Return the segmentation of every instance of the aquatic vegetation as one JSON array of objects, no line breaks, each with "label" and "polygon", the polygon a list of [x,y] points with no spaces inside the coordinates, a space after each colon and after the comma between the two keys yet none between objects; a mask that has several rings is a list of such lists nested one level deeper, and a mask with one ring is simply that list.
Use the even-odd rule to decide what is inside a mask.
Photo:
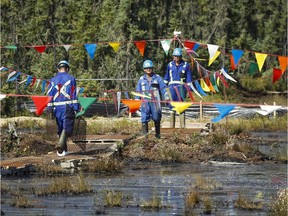
[{"label": "aquatic vegetation", "polygon": [[46,187],[36,188],[34,188],[34,193],[39,196],[57,195],[61,195],[74,194],[72,195],[78,194],[82,194],[89,193],[93,192],[90,185],[86,182],[84,177],[81,173],[77,176],[76,180],[72,179],[68,176],[58,177],[53,178],[52,182]]},{"label": "aquatic vegetation", "polygon": [[140,208],[146,210],[152,209],[153,210],[157,210],[163,208],[161,207],[165,207],[162,204],[161,198],[159,196],[158,197],[156,192],[154,189],[152,194],[151,199],[143,201],[140,205]]},{"label": "aquatic vegetation", "polygon": [[213,179],[209,178],[206,178],[200,175],[196,175],[195,178],[195,188],[203,190],[209,190],[222,189],[222,184],[218,182]]},{"label": "aquatic vegetation", "polygon": [[110,191],[105,191],[104,200],[104,206],[107,207],[121,207],[122,205],[123,193],[120,191],[108,190]]},{"label": "aquatic vegetation", "polygon": [[212,201],[211,197],[206,195],[205,197],[204,195],[203,201],[204,209],[204,213],[207,214],[211,214],[212,212]]},{"label": "aquatic vegetation", "polygon": [[198,191],[193,189],[192,190],[190,189],[187,194],[185,198],[185,212],[188,211],[190,210],[188,209],[194,208],[198,203],[199,205],[200,200],[200,196]]},{"label": "aquatic vegetation", "polygon": [[261,202],[255,202],[252,200],[247,199],[249,198],[244,197],[242,193],[238,193],[238,197],[235,202],[234,207],[236,208],[250,210],[261,210],[263,207],[263,203]]},{"label": "aquatic vegetation", "polygon": [[10,205],[20,208],[29,208],[33,207],[31,200],[29,200],[29,198],[19,192],[20,193],[17,193],[14,197],[12,201],[12,204]]},{"label": "aquatic vegetation", "polygon": [[278,191],[276,200],[274,204],[272,205],[271,210],[271,216],[287,216],[288,202],[288,188],[285,188]]},{"label": "aquatic vegetation", "polygon": [[81,166],[81,168],[83,172],[102,173],[113,173],[120,172],[123,167],[123,163],[116,159],[110,158],[100,158],[96,160],[94,160],[84,161]]}]

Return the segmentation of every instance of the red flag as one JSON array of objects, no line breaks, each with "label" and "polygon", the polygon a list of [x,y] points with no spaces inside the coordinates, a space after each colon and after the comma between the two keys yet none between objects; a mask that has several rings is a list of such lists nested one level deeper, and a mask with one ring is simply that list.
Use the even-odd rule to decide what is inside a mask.
[{"label": "red flag", "polygon": [[194,47],[196,43],[191,41],[185,41],[184,44],[184,46],[189,48],[189,49],[193,50]]},{"label": "red flag", "polygon": [[36,111],[35,112],[38,116],[42,114],[43,110],[46,108],[47,104],[51,101],[52,97],[53,96],[32,96],[32,99],[36,107]]},{"label": "red flag", "polygon": [[37,78],[35,77],[33,77],[32,82],[33,83],[29,86],[32,87],[33,87],[35,83]]},{"label": "red flag", "polygon": [[230,60],[231,70],[235,70],[236,68],[236,66],[234,62],[234,58],[233,55],[230,55]]},{"label": "red flag", "polygon": [[224,86],[228,88],[229,86],[224,77],[217,72],[215,73],[217,77],[219,77],[222,82],[224,85]]},{"label": "red flag", "polygon": [[135,44],[142,56],[144,56],[144,52],[146,44],[146,41],[139,41],[135,42]]},{"label": "red flag", "polygon": [[46,46],[44,45],[42,46],[34,46],[34,47],[39,53],[43,53],[46,49]]},{"label": "red flag", "polygon": [[141,103],[141,101],[139,100],[123,100],[125,99],[121,100],[123,104],[127,105],[129,109],[129,112],[132,113],[133,113],[140,109]]},{"label": "red flag", "polygon": [[[184,87],[185,87],[189,95],[192,102],[194,102],[195,101],[192,93],[190,89],[190,88],[187,83],[184,83]],[[192,83],[191,82],[191,84],[192,84]]]},{"label": "red flag", "polygon": [[273,84],[280,78],[282,74],[282,70],[281,69],[273,68],[273,82],[272,80]]}]

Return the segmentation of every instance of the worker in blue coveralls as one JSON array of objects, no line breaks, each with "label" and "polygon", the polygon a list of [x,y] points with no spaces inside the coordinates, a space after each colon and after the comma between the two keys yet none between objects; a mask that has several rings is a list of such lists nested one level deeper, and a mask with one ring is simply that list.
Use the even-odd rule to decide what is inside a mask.
[{"label": "worker in blue coveralls", "polygon": [[[187,92],[185,87],[183,85],[184,83],[188,83],[188,84],[192,82],[192,74],[190,69],[190,65],[185,61],[182,58],[182,49],[180,48],[175,48],[173,51],[173,59],[172,61],[168,63],[165,76],[164,77],[164,81],[166,85],[167,83],[170,93],[171,97],[171,101],[183,101],[186,97]],[[171,104],[170,107],[170,126],[171,128],[175,128],[175,111],[171,110]],[[181,128],[185,128],[185,112],[184,112],[180,114],[180,126]],[[178,91],[178,96],[175,90],[176,87]],[[181,98],[178,98],[180,94]]]},{"label": "worker in blue coveralls", "polygon": [[[163,79],[160,75],[154,73],[153,70],[154,66],[152,60],[145,60],[143,64],[143,69],[145,74],[141,76],[137,83],[136,90],[137,92],[148,96],[146,97],[142,97],[143,101],[140,108],[141,112],[142,132],[143,136],[148,134],[148,123],[151,119],[154,121],[155,129],[155,138],[161,138],[161,134],[160,131],[162,114],[161,105],[161,98],[167,98],[166,90],[166,86]],[[135,99],[140,99],[140,96],[136,96]]]},{"label": "worker in blue coveralls", "polygon": [[64,156],[68,154],[67,147],[67,140],[69,136],[73,133],[73,129],[74,125],[75,115],[79,110],[79,104],[76,91],[76,78],[68,73],[70,68],[68,61],[63,60],[58,63],[57,67],[58,71],[57,75],[52,78],[50,82],[47,94],[53,98],[51,100],[48,104],[48,108],[53,109],[53,113],[55,117],[58,128],[59,143],[56,147],[57,152],[58,156]]}]

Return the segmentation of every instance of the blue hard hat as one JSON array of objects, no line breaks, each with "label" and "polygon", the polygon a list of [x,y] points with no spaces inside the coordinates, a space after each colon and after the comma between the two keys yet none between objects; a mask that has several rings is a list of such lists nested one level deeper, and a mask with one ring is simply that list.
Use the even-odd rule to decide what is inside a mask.
[{"label": "blue hard hat", "polygon": [[182,56],[182,49],[180,48],[175,48],[173,52],[173,56]]},{"label": "blue hard hat", "polygon": [[66,67],[66,68],[70,68],[70,66],[68,62],[64,60],[63,60],[59,62],[57,66],[57,68]]},{"label": "blue hard hat", "polygon": [[143,64],[143,69],[148,68],[152,68],[154,66],[152,61],[150,60],[145,60]]}]

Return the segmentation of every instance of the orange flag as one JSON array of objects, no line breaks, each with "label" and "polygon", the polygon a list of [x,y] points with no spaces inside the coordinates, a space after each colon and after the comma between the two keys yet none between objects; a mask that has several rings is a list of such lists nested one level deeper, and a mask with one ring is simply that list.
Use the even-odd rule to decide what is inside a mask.
[{"label": "orange flag", "polygon": [[142,56],[144,56],[144,52],[146,44],[146,41],[139,41],[135,42],[135,44]]},{"label": "orange flag", "polygon": [[36,111],[35,111],[38,116],[42,114],[44,109],[46,108],[47,104],[51,101],[52,97],[53,96],[32,96],[32,99],[36,107]]},{"label": "orange flag", "polygon": [[284,56],[278,56],[278,59],[282,73],[283,74],[286,69],[288,65],[288,57]]},{"label": "orange flag", "polygon": [[142,103],[141,100],[125,100],[127,99],[123,100],[125,99],[121,100],[123,104],[127,105],[129,109],[129,112],[132,113],[133,113],[140,109],[141,103]]}]

